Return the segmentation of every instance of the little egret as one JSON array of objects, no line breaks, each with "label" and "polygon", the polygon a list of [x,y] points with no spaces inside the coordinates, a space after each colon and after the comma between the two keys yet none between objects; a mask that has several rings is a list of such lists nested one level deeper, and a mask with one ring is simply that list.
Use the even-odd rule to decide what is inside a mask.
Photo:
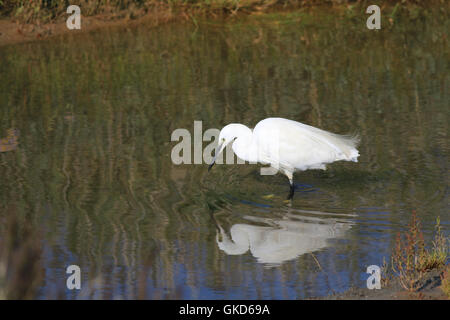
[{"label": "little egret", "polygon": [[259,122],[253,130],[244,125],[236,123],[228,124],[220,131],[217,151],[208,169],[208,172],[214,164],[217,157],[229,143],[233,143],[232,148],[237,157],[245,161],[267,165],[283,173],[288,177],[290,184],[289,200],[293,197],[294,189],[293,175],[296,170],[303,171],[309,169],[326,169],[326,164],[341,160],[357,162],[359,152],[356,148],[360,139],[356,136],[339,135],[295,121],[282,118],[267,118]]}]

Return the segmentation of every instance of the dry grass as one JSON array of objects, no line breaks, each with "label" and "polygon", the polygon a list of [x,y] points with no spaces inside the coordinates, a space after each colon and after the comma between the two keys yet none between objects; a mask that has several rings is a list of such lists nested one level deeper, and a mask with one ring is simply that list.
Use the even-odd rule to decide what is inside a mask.
[{"label": "dry grass", "polygon": [[[276,7],[281,8],[296,8],[308,6],[327,5],[347,5],[352,8],[356,5],[360,5],[366,7],[371,4],[366,1],[338,0],[102,0],[98,1],[80,0],[72,0],[70,4],[80,6],[83,16],[101,15],[106,14],[112,17],[123,18],[135,18],[143,16],[149,12],[156,13],[178,12],[182,16],[190,16],[198,14],[206,14],[211,16],[224,15],[233,15],[237,13],[260,13]],[[66,10],[69,3],[65,0],[35,0],[31,1],[15,0],[8,1],[0,0],[0,16],[12,18],[23,23],[46,23],[62,17],[67,17]],[[407,7],[415,12],[419,6],[425,6],[434,3],[442,5],[444,0],[432,0],[425,2],[414,0],[389,0],[384,4],[395,8],[394,12],[401,11],[400,7]]]},{"label": "dry grass", "polygon": [[[156,9],[160,11],[177,11],[186,13],[201,12],[214,14],[227,13],[234,13],[248,10],[253,11],[264,10],[274,5],[292,3],[301,3],[302,1],[295,0],[291,1],[287,0],[205,0],[172,0],[168,1],[160,0],[103,0],[99,1],[75,0],[70,2],[70,4],[80,6],[83,16],[89,16],[103,14],[114,14],[120,17],[136,18]],[[22,22],[48,22],[56,19],[62,16],[66,16],[67,1],[59,0],[21,1],[22,0],[4,1],[0,0],[0,15],[16,18]]]},{"label": "dry grass", "polygon": [[415,213],[413,213],[407,232],[403,235],[397,234],[396,244],[392,258],[392,270],[398,277],[400,283],[403,288],[409,291],[415,291],[418,287],[419,281],[427,271],[437,268],[442,268],[445,264],[447,260],[448,250],[448,239],[443,235],[439,217],[437,220],[435,230],[435,237],[431,247],[428,249],[425,245],[420,223]]}]

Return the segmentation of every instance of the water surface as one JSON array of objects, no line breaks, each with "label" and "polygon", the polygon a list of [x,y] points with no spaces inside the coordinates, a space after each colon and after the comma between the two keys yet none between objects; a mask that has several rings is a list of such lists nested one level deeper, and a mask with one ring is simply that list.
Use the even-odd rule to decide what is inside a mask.
[{"label": "water surface", "polygon": [[[44,253],[42,261],[45,273],[38,297],[91,298],[293,299],[322,296],[354,286],[365,287],[367,266],[388,260],[398,231],[404,231],[414,210],[421,220],[426,239],[430,239],[436,219],[439,215],[445,232],[449,232],[448,172],[449,146],[449,56],[447,35],[450,20],[438,12],[413,20],[397,18],[392,25],[384,24],[380,31],[368,31],[362,18],[337,16],[322,11],[309,13],[300,12],[237,20],[233,22],[203,21],[197,25],[175,24],[153,28],[116,29],[0,48],[0,219],[12,212],[40,232]],[[194,121],[202,121],[203,131],[233,122],[254,126],[259,120],[272,116],[289,118],[338,133],[358,132],[361,136],[360,163],[333,163],[326,172],[314,170],[296,174],[297,189],[293,203],[284,202],[290,188],[284,175],[261,176],[257,165],[216,165],[209,174],[206,165],[174,165],[171,160],[171,132],[183,127],[194,133]],[[82,267],[82,292],[65,290],[65,268],[73,263]],[[7,231],[2,223],[0,236]]]}]

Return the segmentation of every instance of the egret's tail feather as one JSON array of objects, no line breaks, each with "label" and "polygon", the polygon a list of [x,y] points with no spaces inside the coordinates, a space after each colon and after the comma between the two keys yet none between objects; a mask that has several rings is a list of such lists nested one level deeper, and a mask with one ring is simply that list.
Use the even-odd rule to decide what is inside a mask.
[{"label": "egret's tail feather", "polygon": [[356,148],[359,144],[361,139],[358,133],[354,133],[354,134],[343,135],[333,134],[338,137],[343,141],[350,147]]},{"label": "egret's tail feather", "polygon": [[344,135],[332,134],[335,143],[343,153],[343,160],[358,162],[359,152],[356,148],[359,145],[360,141],[360,136],[357,134],[348,135]]}]

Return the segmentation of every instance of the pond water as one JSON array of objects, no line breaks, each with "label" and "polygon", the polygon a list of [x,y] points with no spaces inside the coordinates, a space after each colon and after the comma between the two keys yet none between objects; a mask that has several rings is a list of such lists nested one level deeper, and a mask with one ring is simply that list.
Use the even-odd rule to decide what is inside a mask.
[{"label": "pond water", "polygon": [[[421,221],[426,240],[431,240],[438,215],[445,233],[449,234],[449,137],[449,56],[447,35],[450,21],[440,11],[412,19],[396,17],[392,23],[384,19],[381,31],[367,30],[364,16],[337,15],[324,11],[300,11],[227,21],[199,21],[195,24],[174,24],[158,27],[120,28],[0,48],[0,222],[10,214],[31,222],[43,247],[42,264],[44,274],[38,297],[125,299],[141,298],[242,299],[293,299],[315,297],[343,291],[352,286],[366,287],[368,265],[381,265],[391,254],[397,233],[405,231],[414,211]],[[327,171],[314,170],[296,173],[297,192],[291,203],[285,201],[290,189],[286,177],[279,175],[262,176],[258,165],[217,165],[208,173],[206,163],[174,165],[170,155],[177,142],[170,141],[173,130],[185,128],[194,136],[194,121],[201,121],[201,133],[236,121],[253,127],[259,120],[272,116],[288,118],[338,133],[360,133],[361,139],[359,163],[332,163]],[[82,291],[66,289],[66,266],[76,264],[82,270]],[[2,221],[0,239],[8,231]]]}]

